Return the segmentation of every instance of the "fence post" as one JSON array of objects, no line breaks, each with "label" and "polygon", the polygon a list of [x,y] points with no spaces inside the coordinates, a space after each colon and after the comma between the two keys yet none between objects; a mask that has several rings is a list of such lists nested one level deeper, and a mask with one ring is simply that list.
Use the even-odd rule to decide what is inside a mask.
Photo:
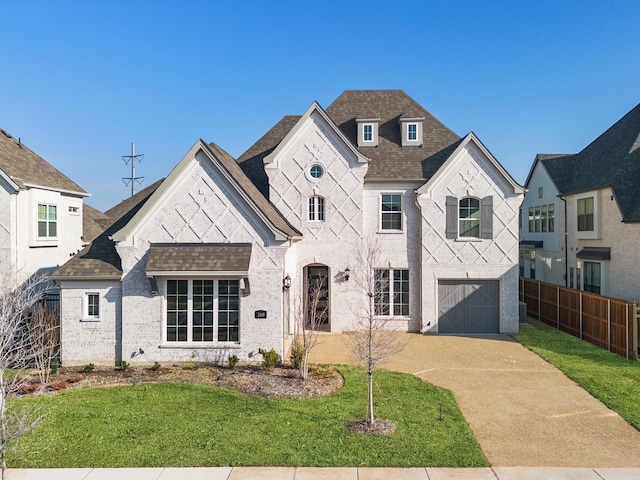
[{"label": "fence post", "polygon": [[541,282],[537,280],[538,286],[538,321],[541,321]]},{"label": "fence post", "polygon": [[583,340],[583,294],[580,290],[579,301],[579,338]]},{"label": "fence post", "polygon": [[[638,307],[637,302],[633,302],[633,313],[634,311],[633,321],[631,326],[632,342],[632,346],[631,359],[637,359],[638,347]],[[629,334],[627,329],[627,335]]]},{"label": "fence post", "polygon": [[611,351],[611,340],[610,336],[611,332],[611,299],[607,299],[608,306],[607,319],[607,345],[608,351]]},{"label": "fence post", "polygon": [[560,322],[560,296],[559,294],[560,290],[559,286],[556,286],[556,316],[557,330],[559,330]]}]

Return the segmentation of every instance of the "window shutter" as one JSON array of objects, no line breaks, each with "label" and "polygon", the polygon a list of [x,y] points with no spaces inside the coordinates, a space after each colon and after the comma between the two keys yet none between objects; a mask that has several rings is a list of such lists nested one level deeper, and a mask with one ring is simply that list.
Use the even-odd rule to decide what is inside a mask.
[{"label": "window shutter", "polygon": [[446,196],[446,239],[456,239],[458,235],[458,198],[451,196]]},{"label": "window shutter", "polygon": [[480,222],[480,237],[483,239],[493,239],[493,196],[488,196],[481,199],[480,206],[480,211],[481,215]]}]

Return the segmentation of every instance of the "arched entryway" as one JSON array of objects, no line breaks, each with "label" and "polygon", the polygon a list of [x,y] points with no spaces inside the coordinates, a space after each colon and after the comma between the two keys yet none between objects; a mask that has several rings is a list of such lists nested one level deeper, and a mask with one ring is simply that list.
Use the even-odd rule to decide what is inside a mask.
[{"label": "arched entryway", "polygon": [[317,265],[309,265],[304,268],[304,272],[305,284],[304,288],[305,314],[305,328],[323,331],[330,331],[330,317],[329,266]]}]

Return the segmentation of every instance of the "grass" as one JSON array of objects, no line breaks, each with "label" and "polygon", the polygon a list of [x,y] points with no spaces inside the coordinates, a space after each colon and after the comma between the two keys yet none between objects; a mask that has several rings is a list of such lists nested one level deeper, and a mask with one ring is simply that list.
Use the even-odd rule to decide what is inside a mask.
[{"label": "grass", "polygon": [[[374,436],[349,433],[345,423],[366,417],[366,373],[361,368],[339,367],[345,379],[343,388],[329,396],[311,399],[268,399],[210,385],[194,384],[156,384],[71,390],[45,396],[16,399],[11,404],[12,409],[43,404],[50,412],[41,426],[29,435],[20,439],[19,448],[8,464],[15,468],[211,466],[426,466],[475,467],[488,466],[488,462],[459,410],[451,392],[425,383],[410,375],[381,371],[376,372],[376,417],[396,422],[397,432],[387,436]],[[440,404],[443,410],[444,421],[438,420]]]},{"label": "grass", "polygon": [[586,390],[620,415],[635,428],[640,429],[640,363],[624,358],[541,323],[530,320],[529,324],[521,325],[519,335],[515,336],[516,340],[555,366]]}]

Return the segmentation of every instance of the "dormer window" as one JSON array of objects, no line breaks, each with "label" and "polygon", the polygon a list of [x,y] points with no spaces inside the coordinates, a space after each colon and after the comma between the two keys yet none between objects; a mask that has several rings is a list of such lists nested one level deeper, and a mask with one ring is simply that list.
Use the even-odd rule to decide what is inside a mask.
[{"label": "dormer window", "polygon": [[357,142],[359,147],[378,147],[378,130],[380,117],[368,108],[359,114],[355,119],[357,126]]},{"label": "dormer window", "polygon": [[422,146],[423,128],[423,124],[424,118],[419,111],[408,111],[400,116],[399,121],[401,133],[402,146]]}]

